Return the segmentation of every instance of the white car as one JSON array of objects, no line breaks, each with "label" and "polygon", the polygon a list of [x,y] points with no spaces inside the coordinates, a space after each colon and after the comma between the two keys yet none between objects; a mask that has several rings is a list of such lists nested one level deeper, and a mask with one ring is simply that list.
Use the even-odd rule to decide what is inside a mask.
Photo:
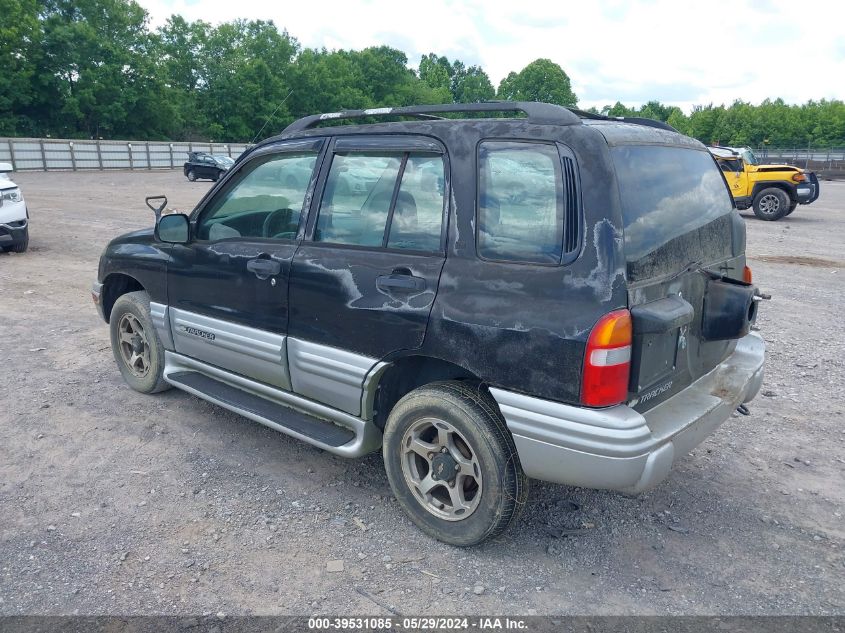
[{"label": "white car", "polygon": [[21,190],[11,179],[7,173],[14,171],[12,165],[8,163],[0,163],[0,251],[9,250],[15,252],[22,253],[26,251],[29,243],[28,224],[28,211]]}]

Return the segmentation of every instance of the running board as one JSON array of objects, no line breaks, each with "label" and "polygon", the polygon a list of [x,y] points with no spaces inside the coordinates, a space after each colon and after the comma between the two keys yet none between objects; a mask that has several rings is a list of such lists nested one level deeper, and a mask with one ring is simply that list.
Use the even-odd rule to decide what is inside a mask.
[{"label": "running board", "polygon": [[381,433],[373,423],[291,393],[274,388],[181,355],[166,351],[165,380],[175,387],[274,429],[335,454],[346,457],[357,457],[378,449],[381,444]]}]

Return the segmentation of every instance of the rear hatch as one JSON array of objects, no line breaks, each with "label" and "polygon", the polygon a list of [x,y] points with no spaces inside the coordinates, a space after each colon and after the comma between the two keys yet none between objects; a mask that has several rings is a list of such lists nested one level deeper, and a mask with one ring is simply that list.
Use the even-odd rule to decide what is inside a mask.
[{"label": "rear hatch", "polygon": [[[720,278],[742,280],[745,263],[744,225],[736,212],[719,168],[705,148],[656,145],[619,145],[611,149],[616,170],[622,205],[629,302],[634,330],[630,385],[631,403],[639,412],[648,409],[681,390],[714,368],[733,351],[739,332],[720,337],[712,335],[712,316],[707,317],[707,337],[703,335],[704,314],[713,315],[714,284],[724,285]],[[709,291],[709,304],[704,300]],[[740,283],[741,292],[747,291]]]}]

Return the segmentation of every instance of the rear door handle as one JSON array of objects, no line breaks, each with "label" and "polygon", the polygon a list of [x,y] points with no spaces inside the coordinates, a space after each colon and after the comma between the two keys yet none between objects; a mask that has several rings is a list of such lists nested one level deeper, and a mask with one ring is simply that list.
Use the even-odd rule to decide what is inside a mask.
[{"label": "rear door handle", "polygon": [[425,278],[413,276],[409,269],[401,269],[396,269],[389,275],[382,275],[377,277],[376,284],[377,288],[384,291],[402,291],[407,292],[422,291],[426,289],[426,282]]},{"label": "rear door handle", "polygon": [[279,262],[274,260],[260,258],[249,260],[246,265],[247,270],[254,273],[258,279],[263,280],[279,274],[281,270],[281,266]]}]

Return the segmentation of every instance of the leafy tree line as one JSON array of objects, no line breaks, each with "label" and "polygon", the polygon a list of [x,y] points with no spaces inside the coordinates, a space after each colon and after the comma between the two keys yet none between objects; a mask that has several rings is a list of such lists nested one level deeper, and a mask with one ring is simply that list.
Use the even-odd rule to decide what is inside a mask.
[{"label": "leafy tree line", "polygon": [[[189,22],[175,14],[161,27],[151,31],[145,10],[133,0],[0,0],[0,65],[0,135],[234,141],[251,141],[267,122],[261,136],[272,135],[300,115],[343,109],[448,102],[471,102],[495,99],[498,93],[483,69],[433,54],[422,57],[418,71],[411,70],[404,52],[384,45],[357,51],[302,48],[296,39],[267,20],[239,20],[214,26],[202,21]],[[499,91],[508,98],[550,100],[571,106],[577,103],[567,76],[559,66],[542,58],[508,77]]]},{"label": "leafy tree line", "polygon": [[610,116],[644,117],[666,122],[683,133],[696,138],[705,143],[738,146],[785,148],[820,148],[845,146],[845,103],[839,100],[810,101],[801,105],[786,104],[782,99],[766,100],[757,106],[738,100],[729,106],[719,105],[695,106],[688,116],[678,108],[664,105],[656,101],[651,101],[639,108],[630,108],[618,102],[612,106],[606,106],[598,113]]},{"label": "leafy tree line", "polygon": [[[416,70],[409,68],[406,54],[385,45],[356,51],[303,48],[295,38],[266,20],[238,20],[214,26],[203,21],[190,22],[175,14],[160,28],[150,29],[146,11],[133,0],[0,0],[0,132],[0,136],[245,141],[272,135],[299,116],[342,109],[448,102],[474,102],[492,99],[531,100],[577,106],[577,100],[566,72],[549,59],[538,59],[494,86],[483,68],[432,53],[422,57]],[[619,103],[601,110],[607,115],[656,117],[705,142],[758,145],[767,139],[772,146],[845,145],[845,107],[841,101],[820,101],[793,107],[779,100],[755,106],[738,101],[729,107],[698,107],[689,115],[654,101],[634,110]]]}]

